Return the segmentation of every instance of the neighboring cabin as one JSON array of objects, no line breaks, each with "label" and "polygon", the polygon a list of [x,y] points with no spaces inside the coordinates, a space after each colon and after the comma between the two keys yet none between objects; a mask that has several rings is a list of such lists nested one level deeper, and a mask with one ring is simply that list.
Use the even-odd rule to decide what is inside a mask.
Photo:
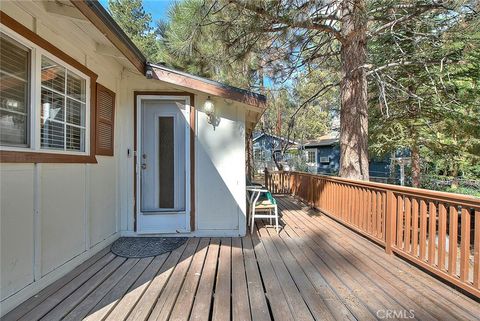
[{"label": "neighboring cabin", "polygon": [[287,153],[282,157],[281,153],[282,147],[288,143],[287,151],[296,151],[301,146],[296,142],[276,135],[264,133],[255,133],[253,140],[253,154],[255,166],[255,170],[259,173],[263,173],[263,169],[267,168],[270,170],[276,170],[275,163],[273,157],[275,154],[276,159],[282,163],[287,164],[289,160],[293,157],[292,153]]},{"label": "neighboring cabin", "polygon": [[[309,172],[330,175],[335,175],[339,172],[340,157],[339,134],[334,132],[323,136],[316,140],[312,140],[307,142],[303,145],[307,164]],[[398,183],[399,175],[399,169],[397,165],[392,165],[392,159],[388,156],[381,158],[374,158],[369,160],[369,172],[371,180],[376,181]],[[395,157],[409,157],[409,152],[404,150],[400,150],[395,153]],[[392,166],[394,166],[392,173]]]}]

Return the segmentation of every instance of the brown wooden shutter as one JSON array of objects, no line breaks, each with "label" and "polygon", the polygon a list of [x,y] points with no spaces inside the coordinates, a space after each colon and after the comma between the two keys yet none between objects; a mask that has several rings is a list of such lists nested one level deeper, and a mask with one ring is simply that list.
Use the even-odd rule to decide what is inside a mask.
[{"label": "brown wooden shutter", "polygon": [[115,103],[115,93],[103,86],[97,83],[96,88],[96,155],[113,156],[114,154],[114,125]]}]

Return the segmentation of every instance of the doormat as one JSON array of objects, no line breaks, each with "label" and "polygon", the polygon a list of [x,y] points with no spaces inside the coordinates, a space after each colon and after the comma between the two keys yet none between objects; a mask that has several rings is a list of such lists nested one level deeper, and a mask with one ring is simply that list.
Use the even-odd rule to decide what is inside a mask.
[{"label": "doormat", "polygon": [[111,251],[118,256],[129,258],[140,258],[156,256],[169,252],[179,247],[187,241],[187,237],[121,237],[112,244]]}]

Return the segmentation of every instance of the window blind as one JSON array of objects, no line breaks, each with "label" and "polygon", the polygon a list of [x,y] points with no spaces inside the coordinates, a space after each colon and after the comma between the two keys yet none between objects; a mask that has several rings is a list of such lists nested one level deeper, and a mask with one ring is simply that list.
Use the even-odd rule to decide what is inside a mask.
[{"label": "window blind", "polygon": [[68,150],[85,152],[86,126],[86,80],[59,64],[49,58],[42,56],[41,73],[41,147],[45,149]]},{"label": "window blind", "polygon": [[30,50],[1,32],[0,37],[0,141],[1,145],[23,147],[29,147],[29,100],[30,78],[29,68],[30,62]]}]

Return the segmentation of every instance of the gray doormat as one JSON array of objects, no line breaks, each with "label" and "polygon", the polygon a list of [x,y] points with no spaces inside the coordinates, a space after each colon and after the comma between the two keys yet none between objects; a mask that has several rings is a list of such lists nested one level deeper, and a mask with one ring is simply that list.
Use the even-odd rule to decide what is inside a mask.
[{"label": "gray doormat", "polygon": [[179,247],[187,241],[187,237],[121,237],[112,244],[111,251],[118,256],[129,258],[139,258],[157,256],[167,252],[169,252]]}]

